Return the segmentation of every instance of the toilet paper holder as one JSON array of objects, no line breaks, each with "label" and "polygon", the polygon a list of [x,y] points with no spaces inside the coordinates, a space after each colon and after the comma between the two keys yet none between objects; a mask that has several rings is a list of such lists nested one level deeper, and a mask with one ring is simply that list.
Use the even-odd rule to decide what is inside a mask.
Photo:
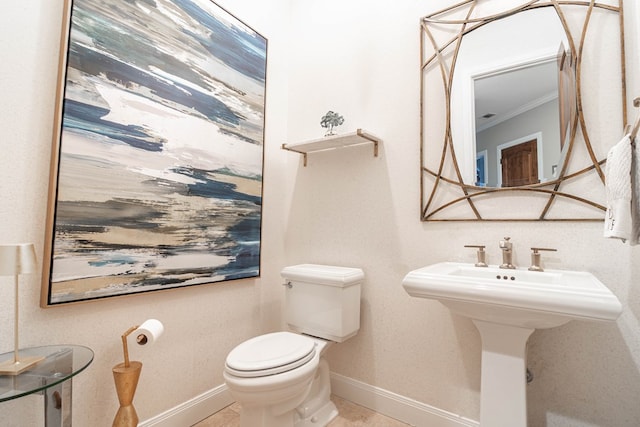
[{"label": "toilet paper holder", "polygon": [[136,338],[136,343],[140,345],[152,344],[157,339],[161,336],[164,330],[163,324],[159,320],[153,319],[148,319],[140,325],[133,326],[130,328],[121,336],[122,340],[124,360],[124,366],[128,368],[130,364],[128,350],[128,336],[137,331]]},{"label": "toilet paper holder", "polygon": [[129,358],[127,337],[137,331],[136,344],[143,345],[151,344],[162,335],[164,328],[161,322],[155,319],[149,319],[142,324],[130,328],[121,336],[122,340],[124,362],[116,365],[112,368],[117,393],[120,406],[112,424],[113,427],[133,427],[137,426],[139,420],[133,404],[133,400],[142,368],[142,363],[138,361],[130,361]]}]

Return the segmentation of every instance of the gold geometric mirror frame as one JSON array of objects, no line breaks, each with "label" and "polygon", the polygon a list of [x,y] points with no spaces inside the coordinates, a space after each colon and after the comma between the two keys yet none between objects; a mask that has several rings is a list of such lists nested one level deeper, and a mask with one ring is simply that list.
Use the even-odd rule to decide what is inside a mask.
[{"label": "gold geometric mirror frame", "polygon": [[[604,216],[604,165],[608,148],[621,138],[627,118],[624,57],[623,0],[612,0],[608,2],[557,0],[533,0],[514,6],[515,0],[504,1],[468,0],[421,18],[421,221],[602,221]],[[466,179],[459,159],[470,155],[476,157],[475,137],[460,131],[452,118],[468,105],[452,100],[454,90],[460,90],[460,82],[453,79],[459,71],[461,47],[472,32],[505,19],[538,10],[554,11],[566,35],[566,51],[557,61],[569,64],[569,90],[573,96],[568,103],[569,114],[560,113],[559,122],[567,131],[562,136],[562,155],[554,168],[555,176],[542,182],[513,187],[486,187]],[[471,154],[461,152],[464,140],[473,139]],[[496,49],[495,42],[486,42],[487,49]],[[495,11],[496,4],[501,4],[502,11]],[[604,63],[608,68],[604,72],[600,68]],[[502,34],[507,40],[511,34]],[[621,67],[611,67],[612,63]],[[443,110],[446,114],[442,121]]]}]

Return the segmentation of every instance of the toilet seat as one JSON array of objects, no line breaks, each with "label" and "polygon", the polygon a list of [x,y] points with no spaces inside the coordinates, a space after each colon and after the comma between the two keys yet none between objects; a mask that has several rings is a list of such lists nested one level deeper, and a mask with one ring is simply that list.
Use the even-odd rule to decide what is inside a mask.
[{"label": "toilet seat", "polygon": [[226,360],[226,370],[229,374],[239,377],[254,378],[278,374],[289,371],[304,365],[314,358],[316,351],[316,344],[313,340],[305,336],[288,332],[276,332],[252,338],[240,344],[230,352]]}]

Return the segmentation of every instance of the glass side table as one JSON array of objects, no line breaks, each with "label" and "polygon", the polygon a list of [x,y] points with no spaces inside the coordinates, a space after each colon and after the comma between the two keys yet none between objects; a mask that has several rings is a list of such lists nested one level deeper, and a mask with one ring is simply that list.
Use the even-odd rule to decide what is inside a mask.
[{"label": "glass side table", "polygon": [[[20,349],[19,356],[39,356],[45,358],[36,365],[18,375],[0,375],[0,402],[16,399],[31,394],[40,393],[44,395],[45,427],[70,427],[72,420],[71,414],[72,400],[72,377],[81,372],[93,361],[94,354],[92,350],[86,347],[77,345],[53,345]],[[0,354],[0,362],[13,358],[13,352]]]}]

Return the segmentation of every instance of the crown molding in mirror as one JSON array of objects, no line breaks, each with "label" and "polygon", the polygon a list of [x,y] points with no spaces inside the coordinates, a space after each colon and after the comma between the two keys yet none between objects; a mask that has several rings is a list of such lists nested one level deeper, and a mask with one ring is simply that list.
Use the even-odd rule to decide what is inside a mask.
[{"label": "crown molding in mirror", "polygon": [[[612,0],[608,2],[561,0],[531,0],[504,11],[487,11],[486,7],[489,2],[485,0],[466,0],[421,18],[421,221],[602,221],[604,216],[604,165],[608,148],[620,138],[627,118],[624,56],[623,7],[622,0]],[[550,8],[555,11],[566,33],[575,70],[575,114],[569,125],[568,139],[563,159],[558,165],[557,178],[548,181],[519,187],[487,188],[464,182],[454,142],[451,118],[460,111],[452,111],[452,85],[462,42],[470,32],[501,19],[542,8]],[[607,51],[619,51],[619,58],[614,61],[620,68],[611,69],[606,77],[612,88],[604,91],[607,105],[616,105],[615,119],[602,124],[605,119],[597,112],[585,111],[584,106],[599,102],[601,94],[594,95],[585,102],[585,74],[583,68],[607,59],[594,56],[605,54],[594,45],[602,35],[602,19],[615,19],[610,16],[614,16],[618,25],[613,31],[618,35],[619,45]],[[597,119],[601,128],[593,139],[590,135],[590,123]],[[446,113],[444,121],[432,118],[434,109],[441,111],[443,103]],[[589,24],[595,20],[598,24],[593,32],[589,32]],[[600,85],[594,78],[591,85]]]}]

